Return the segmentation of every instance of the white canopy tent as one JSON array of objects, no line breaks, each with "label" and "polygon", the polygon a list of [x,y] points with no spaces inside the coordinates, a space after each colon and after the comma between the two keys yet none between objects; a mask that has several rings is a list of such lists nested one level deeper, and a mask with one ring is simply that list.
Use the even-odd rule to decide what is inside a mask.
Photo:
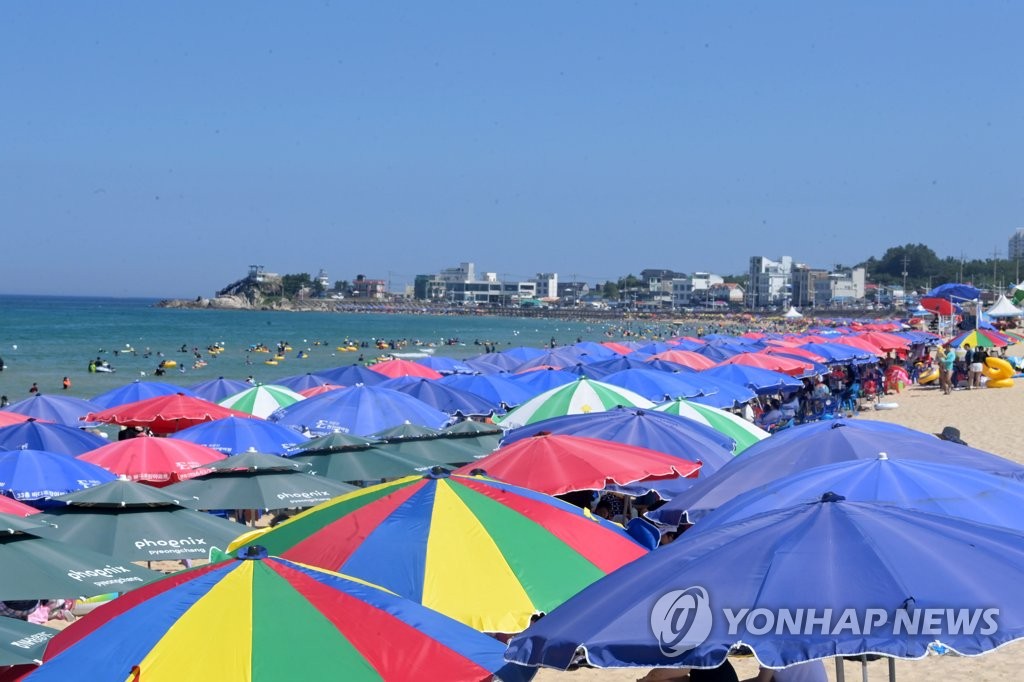
[{"label": "white canopy tent", "polygon": [[784,314],[784,318],[789,319],[796,319],[803,318],[803,316],[800,312],[796,310],[796,308],[791,306],[791,308]]},{"label": "white canopy tent", "polygon": [[1024,311],[1016,307],[1007,299],[1005,295],[1000,295],[999,299],[986,311],[986,316],[994,318],[1019,317],[1024,316]]}]

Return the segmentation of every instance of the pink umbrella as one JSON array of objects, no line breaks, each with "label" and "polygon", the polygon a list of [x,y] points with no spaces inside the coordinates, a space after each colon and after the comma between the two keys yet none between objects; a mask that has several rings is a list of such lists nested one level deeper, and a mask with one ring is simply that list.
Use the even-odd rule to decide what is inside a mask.
[{"label": "pink umbrella", "polygon": [[39,510],[21,502],[0,494],[0,513],[10,514],[21,517],[25,517],[39,512]]},{"label": "pink umbrella", "polygon": [[26,421],[31,418],[29,416],[7,411],[0,411],[0,427],[18,424]]},{"label": "pink umbrella", "polygon": [[719,366],[736,364],[750,366],[786,374],[794,377],[804,375],[814,370],[813,365],[796,359],[756,352],[757,353],[740,353],[721,362]]},{"label": "pink umbrella", "polygon": [[883,350],[876,345],[858,336],[850,335],[842,335],[832,339],[833,343],[840,343],[858,348],[877,356],[882,357],[886,355],[886,351]]},{"label": "pink umbrella", "polygon": [[651,356],[647,361],[658,359],[668,362],[679,364],[698,371],[710,368],[716,366],[715,362],[709,358],[696,352],[681,350],[668,350]]},{"label": "pink umbrella", "polygon": [[307,398],[322,394],[336,389],[344,388],[344,386],[327,383],[318,386],[314,386],[297,392],[300,394]]},{"label": "pink umbrella", "polygon": [[394,359],[374,364],[368,367],[371,370],[392,378],[407,376],[417,377],[431,379],[438,379],[442,377],[440,373],[424,365],[406,360],[400,359]]},{"label": "pink umbrella", "polygon": [[254,419],[253,415],[223,407],[201,399],[178,394],[156,397],[125,404],[87,415],[83,421],[109,423],[127,426],[139,426],[149,428],[153,433],[164,435],[176,432],[197,424],[231,416]]},{"label": "pink umbrella", "polygon": [[100,466],[116,474],[135,480],[161,486],[202,475],[211,472],[201,466],[227,458],[224,454],[210,448],[182,440],[152,437],[138,437],[109,444],[81,455],[77,458]]}]

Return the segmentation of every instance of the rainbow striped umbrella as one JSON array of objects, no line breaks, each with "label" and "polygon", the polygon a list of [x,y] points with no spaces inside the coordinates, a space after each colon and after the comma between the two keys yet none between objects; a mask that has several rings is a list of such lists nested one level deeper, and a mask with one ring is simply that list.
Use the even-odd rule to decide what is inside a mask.
[{"label": "rainbow striped umbrella", "polygon": [[667,402],[656,406],[654,410],[698,421],[733,439],[736,443],[734,454],[738,454],[754,444],[768,437],[769,433],[744,419],[728,411],[694,402],[680,399]]},{"label": "rainbow striped umbrella", "polygon": [[952,347],[961,347],[967,345],[973,348],[981,347],[984,348],[1003,347],[1013,344],[1014,340],[1001,333],[992,330],[980,329],[975,329],[963,333],[955,337],[949,342]]},{"label": "rainbow striped umbrella", "polygon": [[607,383],[581,378],[571,383],[556,387],[544,392],[516,408],[503,417],[497,417],[492,420],[507,428],[513,428],[528,425],[542,420],[569,414],[579,414],[604,411],[620,406],[650,408],[655,404],[633,391]]},{"label": "rainbow striped umbrella", "polygon": [[294,679],[340,679],[353,680],[410,679],[429,671],[428,677],[449,680],[480,680],[496,675],[506,680],[526,679],[532,671],[503,661],[504,644],[410,601],[358,580],[268,556],[262,547],[247,547],[232,559],[175,574],[105,604],[60,633],[47,645],[43,665],[29,676],[32,681],[86,679],[97,682],[208,680],[258,682]]},{"label": "rainbow striped umbrella", "polygon": [[425,476],[411,476],[351,493],[304,512],[273,528],[238,538],[231,549],[255,542],[283,558],[349,574],[374,583],[485,632],[518,632],[528,626],[533,615],[547,612],[604,575],[645,554],[646,550],[617,526],[552,497],[482,477],[455,476],[440,468]]}]

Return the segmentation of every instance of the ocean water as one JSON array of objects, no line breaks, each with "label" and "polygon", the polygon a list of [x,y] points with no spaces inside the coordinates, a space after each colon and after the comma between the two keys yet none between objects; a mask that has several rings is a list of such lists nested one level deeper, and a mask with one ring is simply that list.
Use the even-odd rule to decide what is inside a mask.
[{"label": "ocean water", "polygon": [[[167,309],[154,307],[157,300],[78,297],[0,296],[0,356],[7,368],[0,375],[0,390],[12,403],[27,397],[30,385],[35,381],[42,392],[89,398],[135,379],[156,380],[186,386],[221,376],[242,380],[252,374],[258,382],[271,383],[277,378],[356,363],[361,352],[338,352],[335,348],[345,340],[408,339],[410,344],[396,353],[428,352],[465,359],[484,352],[475,340],[495,342],[501,350],[515,345],[545,347],[553,337],[561,345],[578,339],[601,341],[620,337],[621,325],[558,320],[460,316]],[[266,354],[245,352],[250,345],[263,344],[273,349],[279,341],[286,341],[294,348],[278,366],[265,366]],[[161,354],[185,367],[184,373],[174,368],[161,377],[152,376]],[[89,361],[99,357],[109,362],[117,371],[109,374],[87,372]],[[198,348],[208,365],[193,369],[192,353],[177,352],[182,346]],[[382,354],[375,347],[360,350],[367,362]],[[210,344],[223,344],[226,350],[215,357],[205,351]],[[71,390],[62,391],[62,377],[71,378]],[[301,349],[309,352],[306,360],[295,357]],[[448,339],[459,339],[455,345],[445,344]]]}]

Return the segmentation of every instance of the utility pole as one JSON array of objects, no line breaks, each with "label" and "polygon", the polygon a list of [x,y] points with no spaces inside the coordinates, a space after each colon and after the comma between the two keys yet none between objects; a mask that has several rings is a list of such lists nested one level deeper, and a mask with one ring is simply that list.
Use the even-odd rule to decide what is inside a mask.
[{"label": "utility pole", "polygon": [[909,257],[905,254],[903,258],[903,268],[902,272],[903,284],[903,300],[906,301],[907,289],[907,285],[908,267]]},{"label": "utility pole", "polygon": [[997,279],[997,266],[999,253],[999,249],[995,248],[993,251],[993,273],[992,288],[995,289],[997,288],[996,277]]}]

